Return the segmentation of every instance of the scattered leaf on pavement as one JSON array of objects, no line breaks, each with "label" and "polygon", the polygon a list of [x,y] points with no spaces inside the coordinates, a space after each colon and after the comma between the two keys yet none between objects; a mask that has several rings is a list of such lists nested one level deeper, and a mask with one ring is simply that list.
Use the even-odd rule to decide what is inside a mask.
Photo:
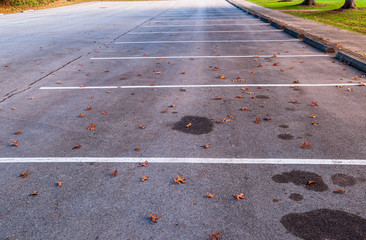
[{"label": "scattered leaf on pavement", "polygon": [[29,175],[29,170],[31,169],[27,169],[27,170],[19,175],[19,177],[24,178],[28,177]]},{"label": "scattered leaf on pavement", "polygon": [[206,196],[210,198],[214,198],[214,195],[211,193],[206,193]]},{"label": "scattered leaf on pavement", "polygon": [[236,200],[245,199],[247,198],[244,197],[244,193],[239,193],[241,194],[236,194],[232,195],[234,196]]},{"label": "scattered leaf on pavement", "polygon": [[19,143],[19,140],[15,141],[10,142],[10,146],[13,146],[18,147]]},{"label": "scattered leaf on pavement", "polygon": [[144,175],[141,179],[142,183],[143,182],[149,179],[149,176],[145,177]]},{"label": "scattered leaf on pavement", "polygon": [[74,146],[73,145],[72,150],[75,149],[81,148],[81,145],[79,144]]},{"label": "scattered leaf on pavement", "polygon": [[159,217],[155,215],[157,214],[152,215],[150,212],[149,214],[151,217],[151,219],[153,223],[157,223],[157,220],[161,218],[161,216]]},{"label": "scattered leaf on pavement", "polygon": [[186,183],[187,178],[186,180],[186,178],[182,178],[178,175],[177,174],[177,179],[173,178],[175,183],[179,183],[178,184],[182,183]]}]

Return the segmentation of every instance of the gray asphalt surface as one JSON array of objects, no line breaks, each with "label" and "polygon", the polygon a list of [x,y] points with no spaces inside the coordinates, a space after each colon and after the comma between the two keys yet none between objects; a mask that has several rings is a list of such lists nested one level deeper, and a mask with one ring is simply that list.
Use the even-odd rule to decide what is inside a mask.
[{"label": "gray asphalt surface", "polygon": [[[332,55],[326,55],[240,11],[223,0],[205,1],[95,2],[27,13],[0,16],[0,85],[0,158],[55,158],[99,158],[87,163],[0,163],[0,239],[209,239],[209,235],[219,231],[222,239],[366,239],[366,215],[364,209],[366,175],[364,166],[307,165],[306,159],[349,159],[364,160],[366,155],[365,134],[366,87],[345,85],[365,81],[363,73],[339,62]],[[303,160],[301,164],[204,164],[206,158],[240,159],[261,158]],[[140,168],[138,162],[160,157],[169,158],[198,158],[202,163],[152,163]],[[136,159],[135,163],[107,163],[98,161],[115,157]],[[258,84],[250,87],[189,87],[189,85],[230,85],[234,84]],[[178,175],[188,179],[186,184],[176,184],[172,178]],[[75,87],[86,86],[79,89],[39,89],[43,87]],[[149,213],[161,216],[157,223],[152,223]],[[331,86],[295,86],[299,84],[335,84]],[[245,199],[235,200],[233,194],[244,193]],[[310,149],[300,148],[304,141],[312,143]],[[30,175],[23,179],[18,175],[28,170]],[[149,176],[149,180],[141,183],[141,176]],[[213,193],[214,199],[207,198],[205,193]],[[87,130],[91,123],[96,125],[94,130]],[[179,85],[172,88],[159,88],[168,85]],[[17,148],[9,144],[19,140]],[[109,175],[117,169],[117,177]],[[114,60],[110,57],[132,58]],[[262,123],[253,123],[259,117]],[[88,89],[92,86],[107,88]],[[36,190],[38,195],[28,195]],[[345,193],[333,193],[343,189]],[[202,148],[209,143],[211,148]]]}]

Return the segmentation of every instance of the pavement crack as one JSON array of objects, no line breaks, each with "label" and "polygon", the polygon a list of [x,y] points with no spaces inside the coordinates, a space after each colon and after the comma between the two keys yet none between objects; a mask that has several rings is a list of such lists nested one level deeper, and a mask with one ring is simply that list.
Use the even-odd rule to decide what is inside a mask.
[{"label": "pavement crack", "polygon": [[5,95],[0,101],[0,103],[2,103],[12,97],[19,94],[24,92],[30,89],[32,86],[33,85],[46,78],[56,72],[60,70],[70,64],[81,58],[83,56],[79,56],[70,61],[58,68],[50,72],[38,79],[32,82],[26,86],[25,87],[13,90]]}]

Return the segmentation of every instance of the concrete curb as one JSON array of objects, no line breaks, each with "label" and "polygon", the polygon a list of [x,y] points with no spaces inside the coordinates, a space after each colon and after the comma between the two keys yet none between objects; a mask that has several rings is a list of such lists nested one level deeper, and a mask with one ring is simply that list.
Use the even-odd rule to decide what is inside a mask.
[{"label": "concrete curb", "polygon": [[362,62],[351,57],[343,53],[339,52],[336,54],[336,58],[348,64],[353,67],[366,73],[366,63]]},{"label": "concrete curb", "polygon": [[[256,12],[250,9],[243,7],[240,6],[234,3],[229,0],[225,0],[229,3],[235,7],[247,13],[247,14],[255,16],[263,21],[267,21],[272,26],[279,29],[284,29],[284,32],[296,38],[303,39],[303,42],[323,52],[328,53],[334,53],[336,52],[334,48],[330,47],[327,46],[307,37],[305,37],[306,33],[305,34],[299,33],[277,22],[272,20],[270,16],[264,15]],[[366,73],[366,63],[351,56],[345,54],[341,52],[338,52],[335,57],[347,63],[351,66]],[[266,19],[264,20],[261,19]]]},{"label": "concrete curb", "polygon": [[304,37],[304,34],[301,34],[297,32],[286,27],[285,29],[284,27],[284,32],[296,38],[300,39],[304,39],[305,35]]},{"label": "concrete curb", "polygon": [[325,45],[319,43],[313,40],[306,37],[302,40],[306,43],[310,45],[315,48],[319,49],[319,50],[324,52],[327,53],[335,53],[335,52],[334,48],[331,48]]}]

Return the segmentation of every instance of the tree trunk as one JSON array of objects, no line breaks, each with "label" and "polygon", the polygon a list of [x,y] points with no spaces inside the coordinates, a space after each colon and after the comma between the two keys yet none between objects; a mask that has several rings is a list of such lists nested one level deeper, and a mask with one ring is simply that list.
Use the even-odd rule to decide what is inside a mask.
[{"label": "tree trunk", "polygon": [[345,4],[340,8],[344,9],[352,9],[356,8],[356,0],[345,0]]},{"label": "tree trunk", "polygon": [[305,0],[300,4],[303,5],[308,5],[306,6],[316,5],[316,0]]}]

